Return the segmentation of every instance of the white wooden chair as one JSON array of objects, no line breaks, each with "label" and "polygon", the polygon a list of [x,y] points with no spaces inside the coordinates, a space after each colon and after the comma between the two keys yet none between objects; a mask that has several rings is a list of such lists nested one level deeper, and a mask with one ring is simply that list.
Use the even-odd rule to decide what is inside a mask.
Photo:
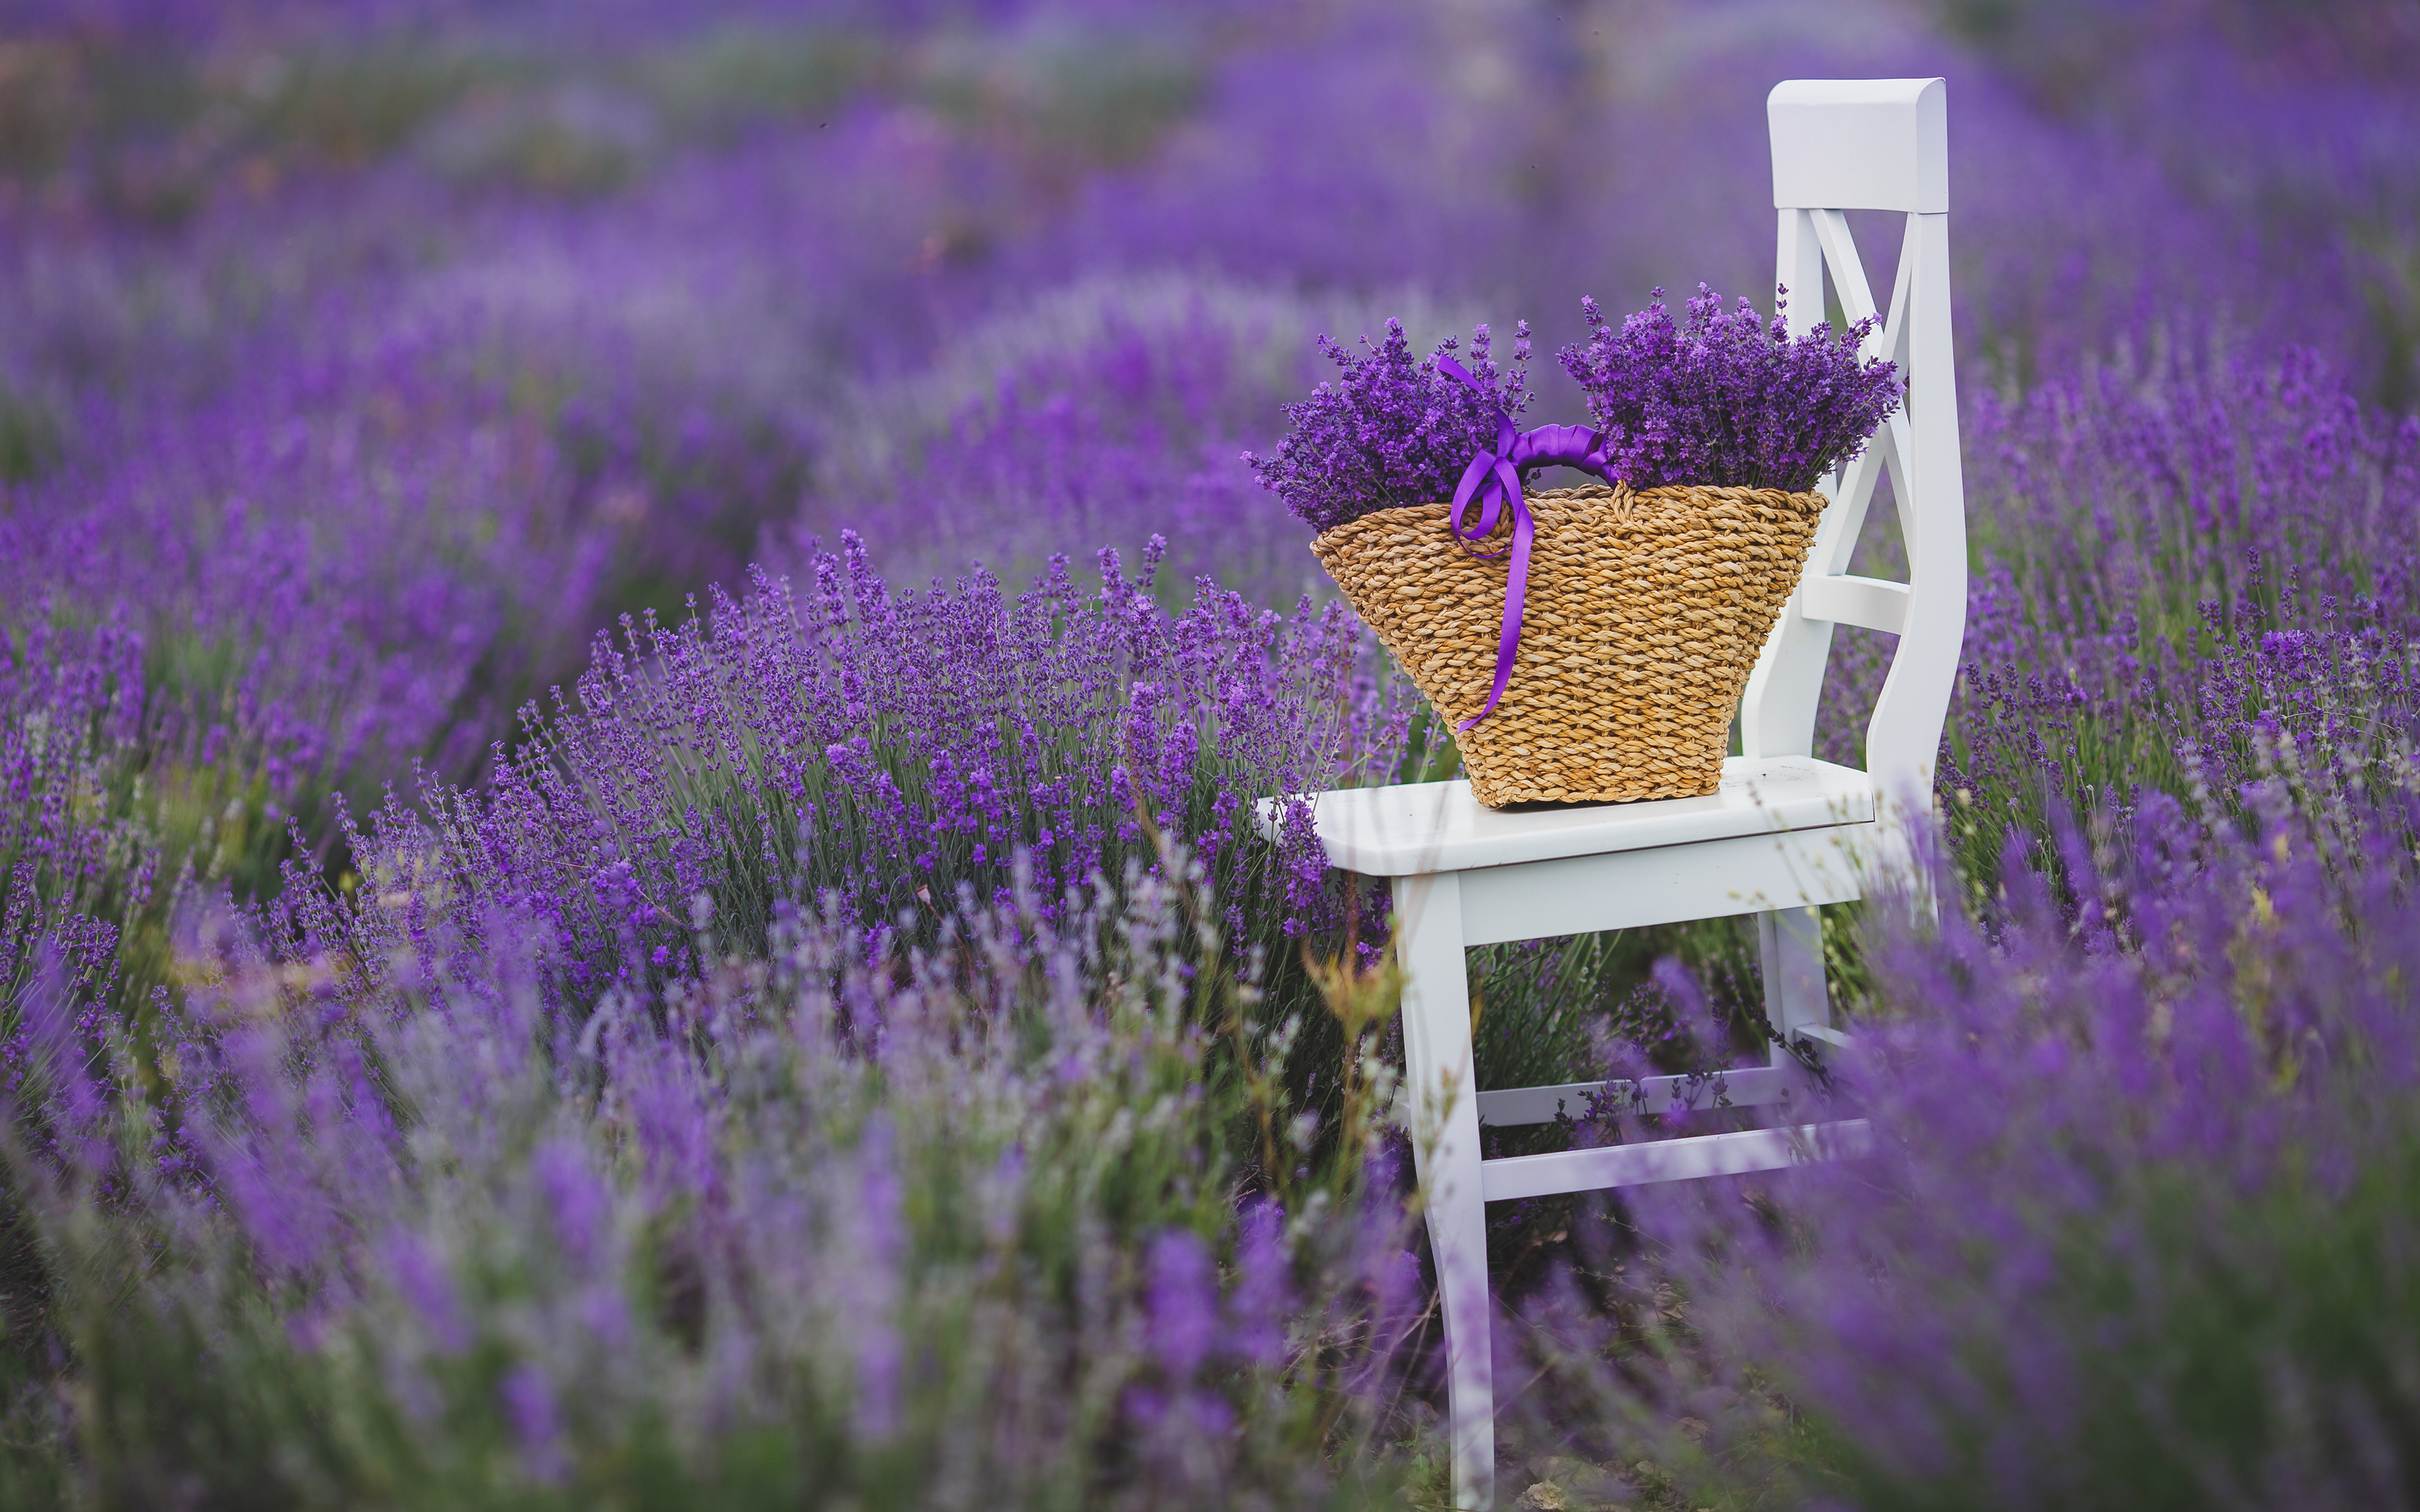
[{"label": "white wooden chair", "polygon": [[[1484,1203],[1765,1169],[1858,1147],[1863,1124],[1802,1122],[1804,1074],[1789,1052],[1723,1078],[1730,1105],[1765,1108],[1767,1128],[1483,1161],[1480,1126],[1547,1122],[1606,1084],[1477,1090],[1465,948],[1490,943],[1754,913],[1769,1020],[1785,1039],[1842,1043],[1829,1018],[1816,905],[1847,901],[1909,861],[1908,826],[1929,804],[1936,753],[1965,624],[1966,557],[1947,257],[1946,89],[1937,80],[1785,81],[1768,98],[1781,284],[1794,332],[1824,318],[1824,274],[1852,320],[1876,312],[1843,210],[1904,211],[1905,228],[1887,319],[1867,349],[1898,362],[1911,383],[1907,403],[1858,458],[1822,486],[1829,498],[1804,579],[1767,641],[1742,701],[1745,755],[1726,761],[1720,792],[1706,797],[1505,813],[1479,807],[1464,780],[1338,791],[1315,798],[1314,824],[1330,862],[1351,872],[1389,879],[1407,982],[1403,1004],[1408,1088],[1424,1124],[1417,1150],[1445,1323],[1456,1504],[1484,1509],[1494,1497],[1494,1423]],[[1865,772],[1813,759],[1812,730],[1835,625],[1897,633],[1898,649],[1868,727]],[[1889,468],[1911,573],[1905,584],[1844,575],[1881,470]],[[1651,1105],[1712,1101],[1702,1082],[1658,1076],[1626,1089]]]}]

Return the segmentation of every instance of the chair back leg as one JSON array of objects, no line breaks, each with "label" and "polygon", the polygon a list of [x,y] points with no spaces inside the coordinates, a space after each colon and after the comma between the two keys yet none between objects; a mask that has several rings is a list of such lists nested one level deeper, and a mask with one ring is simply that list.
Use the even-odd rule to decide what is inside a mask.
[{"label": "chair back leg", "polygon": [[1408,1090],[1413,1100],[1415,1160],[1426,1199],[1426,1221],[1436,1271],[1446,1341],[1452,1486],[1456,1507],[1483,1512],[1493,1504],[1495,1465],[1491,1316],[1475,1063],[1458,875],[1450,873],[1396,879],[1394,911],[1406,980],[1403,1006]]}]

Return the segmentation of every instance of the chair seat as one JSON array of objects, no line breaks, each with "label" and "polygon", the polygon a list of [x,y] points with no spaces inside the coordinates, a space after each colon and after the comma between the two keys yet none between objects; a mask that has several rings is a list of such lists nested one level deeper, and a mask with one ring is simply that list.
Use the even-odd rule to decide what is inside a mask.
[{"label": "chair seat", "polygon": [[[1873,780],[1868,773],[1807,757],[1727,758],[1718,792],[1704,796],[1510,811],[1491,810],[1476,802],[1466,779],[1325,792],[1312,799],[1314,825],[1331,865],[1361,875],[1391,877],[1458,872],[1871,822],[1875,812]],[[1264,833],[1275,831],[1281,800],[1264,800],[1257,816]]]}]

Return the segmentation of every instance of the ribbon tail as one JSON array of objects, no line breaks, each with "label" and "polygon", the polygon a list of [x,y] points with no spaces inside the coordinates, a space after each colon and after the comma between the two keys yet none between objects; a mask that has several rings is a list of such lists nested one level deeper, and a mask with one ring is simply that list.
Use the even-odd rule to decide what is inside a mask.
[{"label": "ribbon tail", "polygon": [[1496,513],[1493,500],[1488,501],[1476,532],[1465,532],[1462,517],[1474,497],[1486,480],[1495,459],[1482,453],[1473,456],[1457,486],[1452,501],[1450,517],[1450,532],[1458,540],[1482,538],[1494,529]]},{"label": "ribbon tail", "polygon": [[1516,501],[1505,606],[1492,690],[1484,708],[1477,715],[1456,725],[1457,733],[1466,732],[1493,714],[1508,686],[1512,671],[1523,622],[1533,523],[1528,510]]}]

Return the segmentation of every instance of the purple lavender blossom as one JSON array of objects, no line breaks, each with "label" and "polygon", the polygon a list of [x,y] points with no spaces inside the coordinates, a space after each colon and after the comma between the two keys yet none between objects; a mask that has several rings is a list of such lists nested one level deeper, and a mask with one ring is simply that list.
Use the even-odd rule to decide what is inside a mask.
[{"label": "purple lavender blossom", "polygon": [[1284,1237],[1284,1213],[1272,1202],[1264,1200],[1249,1204],[1240,1220],[1235,1259],[1237,1278],[1230,1302],[1227,1345],[1239,1358],[1265,1368],[1280,1362],[1285,1347],[1283,1320],[1294,1301],[1292,1260]]},{"label": "purple lavender blossom", "polygon": [[[231,1498],[368,1505],[430,1481],[542,1501],[589,1450],[698,1500],[794,1500],[801,1484],[864,1504],[1389,1505],[1432,1429],[1433,1333],[1407,1182],[1265,1192],[1203,1015],[1202,949],[1147,829],[1182,841],[1269,1033],[1309,1067],[1324,1020],[1287,982],[1302,937],[1342,922],[1304,804],[1264,842],[1251,801],[1342,783],[1439,776],[1351,616],[1309,606],[1296,522],[1252,507],[1236,450],[1267,448],[1315,329],[1360,330],[1372,298],[1450,328],[1468,300],[1537,310],[1690,266],[1753,287],[1771,252],[1760,101],[1777,76],[1957,70],[1957,323],[1976,587],[1938,794],[1955,851],[1939,932],[1825,928],[1838,992],[1890,1065],[1833,1063],[1886,1138],[1883,1160],[1771,1180],[1751,1210],[1651,1191],[1629,1211],[1690,1275],[1679,1319],[1584,1245],[1559,1296],[1585,1390],[1556,1393],[1530,1449],[1761,1473],[1754,1444],[1848,1445],[1814,1489],[1869,1504],[2394,1504],[2410,1358],[2409,1248],[2420,612],[2415,38],[2398,1],[1872,10],[1852,45],[1805,18],[1734,36],[1688,8],[1628,16],[1609,54],[1589,7],[1469,20],[1439,5],[864,7],[324,7],[44,3],[16,17],[0,73],[0,1051],[8,1114],[8,1475],[130,1506]],[[1708,1057],[1755,983],[1649,964],[1723,949],[1726,925],[1486,953],[1481,1086],[1582,1077],[1621,1035],[1637,1070]],[[1730,378],[1803,362],[1753,322],[1697,310],[1661,347],[1739,425],[1634,435],[1641,482],[1821,452],[1797,409],[1735,402]],[[1365,451],[1354,427],[1430,423],[1410,344],[1352,357],[1321,421],[1361,485],[1443,498],[1468,446]],[[1889,639],[1841,629],[1817,748],[1852,763]],[[1507,1303],[1524,1301],[1560,1220],[1497,1249]],[[1154,1272],[1155,1237],[1182,1231],[1233,1273]],[[1886,577],[1898,546],[1885,496],[1857,551]],[[1851,213],[1879,288],[1897,224]],[[1661,1319],[1685,1325],[1679,1380],[1657,1378]],[[1805,1460],[1711,1503],[1774,1498]],[[1117,544],[1096,581],[1052,558]]]},{"label": "purple lavender blossom", "polygon": [[458,1355],[469,1348],[473,1335],[460,1298],[442,1258],[423,1238],[409,1231],[397,1229],[380,1246],[380,1258],[385,1273],[410,1308],[411,1316],[440,1352]]},{"label": "purple lavender blossom", "polygon": [[1171,1382],[1183,1386],[1211,1355],[1220,1330],[1219,1302],[1212,1258],[1198,1236],[1178,1228],[1154,1239],[1148,1253],[1150,1332],[1152,1349]]},{"label": "purple lavender blossom", "polygon": [[1650,307],[1611,327],[1591,298],[1583,301],[1590,339],[1559,353],[1562,365],[1586,393],[1596,424],[1606,435],[1611,474],[1640,489],[1681,484],[1805,491],[1839,464],[1858,454],[1881,423],[1900,406],[1903,386],[1893,363],[1859,359],[1860,345],[1880,324],[1871,316],[1840,332],[1823,322],[1794,341],[1790,337],[1781,295],[1770,323],[1760,319],[1745,298],[1726,316],[1717,295],[1703,284],[1687,302],[1686,323],[1675,326],[1658,287]]},{"label": "purple lavender blossom", "polygon": [[[1208,1509],[1234,1494],[1329,1485],[1328,1432],[1296,1433],[1286,1372],[1317,1379],[1327,1419],[1357,1443],[1387,1424],[1421,1361],[1400,1191],[1335,1189],[1293,1228],[1311,1263],[1295,1284],[1276,1209],[1229,1205],[1238,1171],[1220,1134],[1240,1111],[1191,1005],[1193,922],[1173,881],[1139,876],[1125,898],[1078,903],[1060,925],[1037,918],[1030,870],[1005,906],[958,913],[935,949],[884,958],[845,917],[788,910],[763,955],[727,955],[693,977],[616,990],[591,1012],[535,992],[527,959],[559,948],[551,921],[523,908],[491,911],[476,936],[438,925],[396,949],[331,1013],[282,943],[228,916],[185,948],[211,975],[155,1026],[172,1078],[159,1106],[196,1145],[105,1190],[61,1180],[73,1151],[0,1145],[46,1236],[91,1260],[61,1275],[83,1300],[139,1263],[155,1278],[140,1307],[67,1306],[78,1349],[145,1360],[128,1391],[183,1381],[193,1404],[173,1433],[286,1412],[239,1385],[258,1369],[341,1380],[344,1406],[393,1421],[409,1454],[458,1445],[508,1483],[566,1485],[593,1443],[608,1453],[670,1428],[663,1474],[795,1482],[800,1460],[736,1454],[748,1443],[845,1444],[819,1484],[929,1502],[972,1477],[1013,1502],[1094,1475],[1100,1418],[1070,1408],[1068,1386],[1155,1424],[1148,1451],[1114,1473],[1141,1499]],[[316,1262],[267,1265],[253,1193],[270,1185],[322,1216]],[[111,1417],[116,1461],[190,1462],[139,1414]],[[1286,1338],[1367,1336],[1373,1305],[1388,1307],[1388,1335],[1342,1360],[1293,1359]],[[365,1485],[392,1470],[380,1452],[340,1448],[307,1473]],[[287,1484],[292,1418],[263,1435],[253,1484]],[[1215,1256],[1232,1244],[1240,1270],[1227,1308]],[[1373,1266],[1396,1289],[1373,1300],[1361,1284]],[[1129,1222],[1159,1238],[1128,1244]]]},{"label": "purple lavender blossom", "polygon": [[598,1266],[607,1257],[612,1223],[612,1193],[590,1168],[586,1153],[571,1141],[557,1139],[542,1144],[531,1159],[532,1172],[544,1197],[557,1243],[574,1270],[583,1272]]},{"label": "purple lavender blossom", "polygon": [[1285,407],[1293,427],[1272,456],[1245,455],[1263,486],[1281,496],[1295,515],[1322,532],[1375,510],[1447,500],[1475,453],[1496,441],[1498,410],[1516,415],[1528,407],[1527,366],[1531,348],[1528,323],[1518,323],[1512,366],[1500,369],[1493,360],[1489,328],[1474,327],[1469,368],[1493,402],[1440,371],[1437,359],[1459,349],[1450,337],[1433,354],[1415,363],[1400,319],[1388,319],[1385,339],[1373,347],[1365,335],[1358,358],[1326,334],[1318,338],[1319,349],[1339,366],[1339,378],[1320,385],[1307,400]]},{"label": "purple lavender blossom", "polygon": [[[831,893],[873,929],[960,910],[963,899],[997,906],[1028,876],[1043,918],[1063,918],[1072,896],[1160,863],[1136,810],[1200,856],[1237,948],[1259,936],[1284,940],[1331,923],[1336,903],[1314,835],[1295,823],[1272,845],[1254,830],[1253,799],[1298,795],[1354,774],[1391,775],[1408,741],[1409,699],[1377,676],[1357,625],[1338,605],[1276,616],[1203,582],[1184,613],[1168,614],[1151,594],[1157,548],[1134,579],[1107,552],[1096,589],[1080,588],[1064,560],[1014,598],[986,572],[916,594],[892,591],[855,537],[812,560],[813,590],[759,574],[747,599],[715,594],[713,614],[670,631],[627,624],[621,646],[599,640],[592,671],[499,767],[486,790],[437,793],[424,813],[393,803],[349,837],[364,872],[457,879],[441,889],[406,890],[396,908],[344,908],[302,890],[289,903],[296,927],[384,949],[438,896],[456,927],[476,933],[491,901],[519,901],[551,922],[561,952],[545,969],[557,989],[587,1001],[611,984],[678,976],[695,937],[683,921],[702,891],[735,929],[762,939],[773,900]],[[687,1127],[676,1119],[644,1123],[648,1134]]]},{"label": "purple lavender blossom", "polygon": [[519,1449],[525,1474],[539,1486],[556,1486],[567,1479],[572,1466],[565,1445],[561,1417],[552,1385],[537,1366],[523,1361],[507,1371],[498,1389]]},{"label": "purple lavender blossom", "polygon": [[902,1183],[893,1163],[893,1144],[888,1120],[877,1119],[867,1130],[858,1154],[859,1175],[842,1219],[846,1239],[844,1250],[855,1273],[851,1286],[856,1338],[853,1404],[853,1429],[862,1439],[876,1443],[892,1437],[900,1427],[908,1344],[896,1323],[898,1272],[907,1246]]},{"label": "purple lavender blossom", "polygon": [[[1753,1443],[1776,1386],[1818,1449],[1806,1483],[1867,1506],[1919,1496],[1943,1505],[2041,1505],[2095,1498],[2186,1505],[2256,1495],[2289,1473],[2313,1504],[2358,1505],[2410,1468],[2365,1452],[2366,1423],[2397,1420],[2395,1373],[2420,1350],[2420,1319],[2399,1282],[2416,1149],[2420,1041],[2412,1024],[2412,853],[2399,837],[2412,799],[2397,794],[2353,855],[2325,843],[2324,818],[2278,804],[2250,835],[2153,795],[2126,823],[2055,824],[2047,857],[2012,835],[1996,891],[1969,912],[1945,874],[1941,917],[1894,899],[1868,939],[1877,1012],[1831,1067],[1836,1107],[1871,1120],[1874,1152],[1774,1179],[1633,1193],[1630,1208],[1652,1248],[1631,1263],[1668,1269],[1687,1289],[1695,1347],[1624,1383],[1575,1356],[1559,1386],[1601,1394],[1577,1413],[1559,1389],[1539,1404],[1592,1445],[1614,1425],[1701,1412],[1731,1444]],[[1731,1477],[1723,1458],[1677,1448],[1703,1492]],[[1778,1468],[1745,1450],[1744,1484]]]}]

